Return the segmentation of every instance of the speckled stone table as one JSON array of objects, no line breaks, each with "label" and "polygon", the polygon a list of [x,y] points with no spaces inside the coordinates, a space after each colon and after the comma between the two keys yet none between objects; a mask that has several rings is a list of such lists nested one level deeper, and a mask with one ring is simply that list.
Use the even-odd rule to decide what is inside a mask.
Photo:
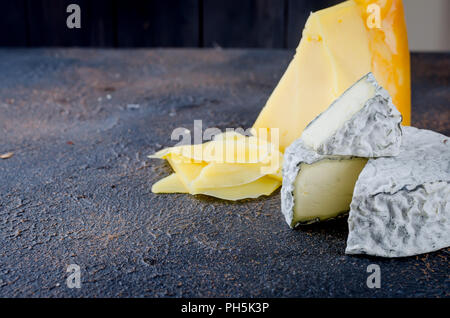
[{"label": "speckled stone table", "polygon": [[[293,52],[280,50],[161,50],[2,49],[0,55],[0,153],[13,152],[13,156],[0,162],[0,296],[45,296],[181,297],[243,296],[256,297],[450,297],[449,249],[409,258],[389,259],[344,255],[347,233],[346,219],[290,230],[281,215],[279,191],[269,197],[232,203],[201,196],[151,194],[151,183],[172,172],[165,162],[145,158],[149,154],[171,144],[170,135],[176,126],[192,129],[194,119],[203,119],[203,128],[250,127],[289,62]],[[450,135],[450,54],[414,54],[412,58],[413,106],[413,125]],[[70,263],[81,266],[81,289],[69,289],[66,285],[66,268]],[[368,264],[379,264],[381,269],[381,289],[369,289],[366,284]]]}]

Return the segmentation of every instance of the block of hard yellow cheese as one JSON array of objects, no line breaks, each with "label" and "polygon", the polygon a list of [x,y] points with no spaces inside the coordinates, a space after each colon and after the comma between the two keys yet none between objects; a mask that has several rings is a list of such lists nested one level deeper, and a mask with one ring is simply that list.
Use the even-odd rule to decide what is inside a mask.
[{"label": "block of hard yellow cheese", "polygon": [[[397,109],[402,113],[403,119],[402,125],[410,125],[411,115],[411,108],[410,55],[408,46],[407,31],[402,0],[353,0],[357,3],[364,21],[366,21],[365,25],[368,32],[370,50],[372,54],[372,71],[378,81],[390,94]],[[376,12],[374,5],[378,6],[380,15],[380,27],[373,27],[367,22]]]},{"label": "block of hard yellow cheese", "polygon": [[[196,191],[196,192],[190,194],[202,194],[212,196],[226,200],[231,200],[233,201],[250,198],[256,198],[262,195],[269,195],[280,186],[281,182],[269,177],[263,177],[250,183],[239,186],[223,188],[205,189]],[[176,173],[174,173],[160,180],[152,186],[152,193],[189,193]]]},{"label": "block of hard yellow cheese", "polygon": [[[306,23],[299,46],[293,59],[254,124],[253,129],[265,129],[278,128],[280,138],[279,142],[281,152],[296,139],[300,136],[303,130],[309,122],[322,112],[349,87],[360,78],[375,68],[373,72],[382,85],[387,89],[392,96],[405,96],[409,94],[409,86],[403,83],[409,82],[409,61],[402,61],[397,64],[380,63],[382,54],[381,50],[385,47],[381,42],[385,42],[392,38],[397,38],[404,35],[403,31],[396,27],[385,31],[385,37],[372,36],[368,30],[362,14],[363,3],[357,4],[352,0],[311,14]],[[405,102],[403,107],[398,107],[405,119],[409,119],[409,103]],[[405,74],[407,78],[402,77],[403,82],[391,80],[389,75],[395,72]],[[389,61],[392,55],[384,55],[384,61]]]}]

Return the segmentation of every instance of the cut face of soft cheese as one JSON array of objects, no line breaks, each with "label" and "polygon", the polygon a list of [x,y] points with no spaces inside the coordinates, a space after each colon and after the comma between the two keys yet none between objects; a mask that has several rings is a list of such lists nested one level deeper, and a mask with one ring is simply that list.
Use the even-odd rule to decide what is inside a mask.
[{"label": "cut face of soft cheese", "polygon": [[[367,20],[362,18],[366,11],[366,4],[358,0],[358,5],[353,1],[347,1],[337,5],[311,14],[306,23],[299,46],[293,59],[252,127],[259,129],[279,128],[280,150],[282,151],[301,135],[306,126],[318,115],[322,112],[348,88],[367,73],[373,71],[382,86],[386,88],[393,97],[401,103],[400,109],[408,125],[410,116],[409,89],[409,53],[407,47],[403,46],[405,35],[405,23],[397,17],[403,14],[401,6],[398,12],[391,0],[392,7],[382,4],[384,12],[390,13],[389,17],[382,17],[384,21],[392,22],[392,15],[396,16],[395,24],[383,25],[382,31],[368,31],[365,25]],[[395,42],[400,44],[395,48]]]},{"label": "cut face of soft cheese", "polygon": [[324,159],[312,164],[308,164],[304,163],[299,166],[299,172],[295,181],[294,196],[294,206],[293,223],[309,223],[312,221],[319,221],[335,217],[349,210],[349,205],[351,201],[354,186],[360,172],[364,167],[366,160],[361,158],[357,158],[337,160],[333,158],[331,159]]},{"label": "cut face of soft cheese", "polygon": [[394,156],[399,153],[402,132],[400,126],[402,118],[400,114],[393,104],[388,92],[377,83],[372,73],[369,73],[353,85],[331,104],[329,108],[313,120],[304,130],[301,137],[305,144],[320,154],[337,155],[346,155],[364,157]]},{"label": "cut face of soft cheese", "polygon": [[281,167],[283,156],[276,148],[265,140],[260,140],[253,136],[248,137],[234,132],[228,132],[216,136],[213,140],[203,144],[178,146],[164,149],[148,157],[168,160],[175,173],[155,183],[152,188],[153,193],[179,193],[204,194],[228,200],[238,200],[248,198],[254,198],[264,195],[269,195],[281,185]]},{"label": "cut face of soft cheese", "polygon": [[346,254],[366,254],[387,257],[396,257],[409,256],[433,251],[450,246],[450,138],[431,131],[418,129],[411,127],[403,127],[403,138],[399,156],[394,157],[370,159],[360,175],[355,187],[349,217],[349,233],[346,250]]},{"label": "cut face of soft cheese", "polygon": [[305,145],[300,137],[286,149],[283,166],[283,183],[281,191],[281,204],[282,212],[289,226],[293,227],[299,224],[307,224],[336,217],[348,211],[352,196],[354,186],[359,174],[366,163],[368,159],[348,156],[338,156],[320,155]]}]

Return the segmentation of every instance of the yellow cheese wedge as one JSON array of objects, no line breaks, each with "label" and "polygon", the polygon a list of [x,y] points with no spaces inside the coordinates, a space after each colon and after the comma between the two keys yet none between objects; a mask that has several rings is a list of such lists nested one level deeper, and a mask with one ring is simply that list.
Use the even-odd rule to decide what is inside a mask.
[{"label": "yellow cheese wedge", "polygon": [[[299,137],[308,123],[324,110],[349,87],[360,78],[374,69],[375,76],[380,82],[393,96],[409,94],[409,65],[406,73],[406,62],[402,61],[397,64],[390,64],[391,60],[388,55],[381,58],[384,46],[378,42],[386,42],[405,34],[394,28],[385,30],[384,37],[371,35],[362,16],[362,0],[359,5],[351,0],[311,14],[306,23],[296,54],[254,124],[253,128],[258,129],[278,128],[280,137],[280,151],[284,151],[286,147]],[[409,118],[409,104],[399,108],[405,118]],[[393,73],[401,73],[397,80],[385,79]]]},{"label": "yellow cheese wedge", "polygon": [[[234,201],[249,198],[256,198],[263,195],[269,195],[280,186],[281,182],[269,177],[263,177],[250,183],[239,186],[224,188],[220,188],[199,190],[192,194],[202,194],[212,196],[226,200],[230,200]],[[160,180],[152,186],[152,193],[190,193],[176,173],[174,173]]]}]

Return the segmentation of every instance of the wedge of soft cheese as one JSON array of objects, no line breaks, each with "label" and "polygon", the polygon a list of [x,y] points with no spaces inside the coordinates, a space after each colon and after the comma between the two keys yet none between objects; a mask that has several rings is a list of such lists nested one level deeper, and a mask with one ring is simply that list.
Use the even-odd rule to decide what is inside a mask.
[{"label": "wedge of soft cheese", "polygon": [[[409,53],[401,37],[405,38],[404,21],[397,18],[400,14],[403,15],[402,8],[396,9],[393,3],[388,12],[396,15],[395,24],[384,25],[386,21],[392,21],[391,17],[382,20],[382,24],[384,37],[378,36],[379,32],[368,31],[366,24],[366,5],[361,2],[347,1],[340,4],[311,14],[306,23],[299,46],[293,59],[252,127],[259,129],[279,128],[280,148],[281,152],[300,136],[306,126],[318,115],[322,112],[339,96],[355,82],[370,71],[374,72],[375,76],[394,98],[394,105],[398,102],[405,121],[408,125],[410,114],[410,103],[408,98],[410,94],[409,81]],[[395,48],[395,43],[401,44]],[[364,20],[362,12],[364,6]]]},{"label": "wedge of soft cheese", "polygon": [[372,73],[369,73],[353,85],[331,104],[329,108],[313,120],[304,130],[301,137],[304,144],[320,154],[329,155],[341,155],[365,157],[396,156],[399,152],[402,134],[400,126],[402,119],[401,115],[393,104],[388,92],[377,83]]},{"label": "wedge of soft cheese", "polygon": [[336,217],[347,212],[352,199],[353,189],[359,175],[368,159],[348,156],[337,156],[321,155],[307,147],[300,137],[286,149],[283,166],[283,182],[281,192],[281,206],[282,212],[289,226],[294,227],[300,224],[307,224]]},{"label": "wedge of soft cheese", "polygon": [[348,220],[349,226],[349,233],[346,250],[346,254],[366,254],[387,257],[397,257],[408,256],[430,252],[450,246],[450,138],[434,132],[410,127],[403,127],[403,140],[399,155],[394,157],[370,159],[360,175],[355,187]]}]

